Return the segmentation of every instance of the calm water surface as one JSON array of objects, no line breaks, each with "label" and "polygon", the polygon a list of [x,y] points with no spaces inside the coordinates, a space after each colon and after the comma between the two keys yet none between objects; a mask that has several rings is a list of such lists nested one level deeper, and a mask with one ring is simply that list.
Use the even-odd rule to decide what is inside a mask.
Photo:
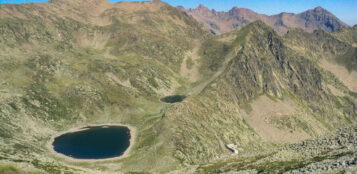
[{"label": "calm water surface", "polygon": [[94,127],[86,127],[89,129],[80,130],[76,132],[67,133],[59,136],[54,139],[53,146],[54,150],[59,153],[75,158],[80,159],[102,159],[116,157],[123,155],[126,150],[130,144],[130,137],[131,139],[130,131],[127,127],[123,126],[96,126]]}]

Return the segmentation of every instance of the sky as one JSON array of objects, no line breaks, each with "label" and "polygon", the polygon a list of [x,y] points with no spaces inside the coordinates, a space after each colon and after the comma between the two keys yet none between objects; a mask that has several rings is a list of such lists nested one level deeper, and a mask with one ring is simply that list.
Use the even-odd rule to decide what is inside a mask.
[{"label": "sky", "polygon": [[[335,15],[343,21],[348,24],[353,25],[357,24],[357,0],[161,0],[175,6],[181,5],[187,8],[194,8],[201,4],[205,5],[210,9],[214,9],[218,11],[227,11],[235,6],[242,8],[248,8],[258,13],[270,15],[275,14],[282,12],[287,12],[298,13],[320,6],[326,9]],[[14,3],[37,2],[43,2],[48,0],[0,0],[0,4],[3,3]],[[108,0],[114,2],[121,1],[119,0]]]}]

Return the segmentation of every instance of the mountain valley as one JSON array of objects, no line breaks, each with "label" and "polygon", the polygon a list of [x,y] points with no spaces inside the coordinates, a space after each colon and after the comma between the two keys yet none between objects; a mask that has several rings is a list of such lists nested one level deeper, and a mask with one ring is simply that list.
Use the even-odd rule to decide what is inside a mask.
[{"label": "mountain valley", "polygon": [[[216,12],[203,6],[193,9],[176,8],[159,0],[143,2],[122,2],[112,3],[106,0],[52,0],[44,3],[0,4],[0,173],[235,173],[280,173],[325,172],[336,173],[357,171],[357,85],[357,26],[350,27],[326,10],[319,7],[299,14],[284,13],[273,16],[260,15],[247,9],[234,8],[228,12]],[[108,124],[128,125],[131,129],[133,141],[126,156],[105,160],[89,161],[63,157],[51,151],[53,136],[74,128]],[[226,147],[230,144],[236,145],[238,154],[233,153]]]}]

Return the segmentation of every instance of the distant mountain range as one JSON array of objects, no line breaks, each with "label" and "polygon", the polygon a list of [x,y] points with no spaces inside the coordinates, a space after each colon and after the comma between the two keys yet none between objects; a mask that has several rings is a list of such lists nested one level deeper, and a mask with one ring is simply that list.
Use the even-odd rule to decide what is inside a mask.
[{"label": "distant mountain range", "polygon": [[[44,3],[0,4],[0,174],[7,173],[21,174],[26,173],[79,173],[83,174],[152,173],[200,174],[211,173],[295,173],[313,172],[318,173],[354,173],[357,169],[357,27],[349,27],[324,9],[318,8],[299,14],[284,13],[273,16],[261,15],[247,9],[234,8],[228,12],[218,12],[208,9],[202,5],[196,9],[185,10],[157,0],[149,1],[112,3],[106,0],[52,0]],[[53,151],[52,139],[63,133],[81,127],[118,124],[130,126],[130,147],[120,158],[88,161],[58,154]],[[234,147],[239,153],[233,153],[227,146]],[[223,33],[216,36],[210,33]]]},{"label": "distant mountain range", "polygon": [[249,9],[243,8],[234,7],[227,12],[221,11],[211,10],[201,4],[196,8],[188,10],[181,6],[178,6],[177,8],[193,16],[197,20],[201,23],[214,34],[218,34],[233,30],[244,26],[250,23],[255,21],[260,20],[264,22],[273,28],[279,33],[283,33],[287,32],[288,28],[301,28],[309,32],[311,32],[317,29],[322,29],[326,31],[335,31],[336,29],[343,28],[349,26],[343,22],[331,13],[325,9],[321,7],[317,7],[313,9],[297,14],[291,13],[285,13],[285,12],[275,15],[267,16],[269,15],[259,14]]}]

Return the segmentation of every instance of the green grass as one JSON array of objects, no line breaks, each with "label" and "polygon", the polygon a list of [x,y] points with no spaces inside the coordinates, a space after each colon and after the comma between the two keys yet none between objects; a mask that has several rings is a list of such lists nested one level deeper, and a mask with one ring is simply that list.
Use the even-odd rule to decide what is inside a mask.
[{"label": "green grass", "polygon": [[0,174],[23,174],[25,173],[12,166],[8,165],[0,165]]},{"label": "green grass", "polygon": [[[5,88],[9,90],[12,96],[7,100],[1,102],[1,113],[5,113],[1,120],[0,135],[5,140],[0,146],[11,149],[6,155],[20,155],[24,157],[13,162],[27,162],[37,168],[50,173],[70,172],[72,170],[57,163],[47,163],[40,160],[32,160],[28,152],[36,152],[42,157],[52,157],[43,146],[49,138],[50,132],[39,132],[36,127],[45,127],[51,130],[65,130],[74,126],[92,123],[127,123],[137,128],[137,141],[132,154],[128,159],[121,160],[122,164],[108,162],[108,166],[113,164],[124,167],[137,165],[144,170],[159,166],[157,160],[164,161],[166,157],[174,158],[173,154],[178,148],[174,138],[188,136],[193,138],[198,144],[190,144],[190,139],[181,144],[186,149],[179,149],[188,160],[178,159],[183,163],[195,164],[202,160],[209,160],[222,153],[222,149],[216,148],[217,136],[224,142],[242,140],[242,148],[264,147],[257,137],[250,136],[254,132],[244,120],[240,122],[235,101],[224,101],[228,94],[234,96],[242,103],[241,107],[249,113],[252,109],[249,104],[256,95],[255,89],[248,92],[235,91],[219,96],[223,100],[218,102],[215,95],[206,95],[210,92],[221,95],[220,91],[211,91],[207,88],[206,93],[201,93],[198,99],[193,96],[183,102],[170,105],[159,101],[163,94],[155,92],[174,85],[173,82],[178,81],[178,86],[173,93],[186,95],[195,84],[190,83],[179,75],[180,67],[187,53],[193,46],[193,39],[205,40],[200,51],[201,62],[194,62],[190,56],[186,63],[188,70],[196,63],[201,63],[202,77],[208,77],[220,68],[228,53],[237,47],[244,46],[253,32],[264,30],[263,24],[255,23],[232,33],[237,38],[232,42],[223,42],[216,38],[205,36],[208,35],[194,19],[172,7],[164,6],[158,13],[143,11],[132,14],[110,16],[114,23],[104,26],[82,23],[69,18],[64,19],[41,10],[49,18],[41,18],[28,14],[32,20],[14,19],[0,19],[0,31],[2,35],[0,42],[0,50],[8,49],[12,52],[1,52],[0,61],[0,79],[4,79]],[[99,35],[104,34],[110,36],[102,49],[81,45],[77,37],[85,35],[90,43],[96,43]],[[286,161],[286,163],[271,163],[272,171],[280,171],[279,165],[293,166],[299,165],[297,161]],[[237,138],[236,132],[225,135],[222,131],[222,125],[228,125],[244,135]],[[246,76],[239,76],[242,89],[250,90],[256,84],[248,84]],[[4,166],[0,171],[21,173],[22,171],[10,166]],[[238,160],[232,162],[248,165],[263,157],[256,156],[246,162]],[[226,165],[223,161],[203,170],[213,171]],[[229,85],[233,77],[240,75],[243,71],[234,71],[227,80]],[[121,81],[130,81],[129,87],[108,76],[108,72]],[[19,125],[18,121],[24,119],[30,119],[29,125]],[[174,147],[165,148],[167,144],[154,148],[160,143],[168,143]],[[260,35],[258,41],[266,41],[266,30],[265,35]],[[22,49],[23,44],[31,45],[29,49]],[[176,126],[185,131],[170,130]],[[256,64],[260,68],[257,62],[248,62],[248,66]],[[167,118],[162,120],[161,116],[167,113]],[[138,165],[138,160],[142,160],[145,164]],[[177,118],[168,116],[178,113]],[[89,169],[97,167],[86,164]],[[321,118],[321,122],[326,122],[326,118]],[[247,50],[255,53],[260,50]],[[350,56],[345,61],[350,62]],[[261,167],[262,172],[267,168]],[[253,61],[260,61],[260,57]],[[220,90],[226,90],[223,86]],[[23,131],[19,127],[24,126]],[[264,55],[269,51],[265,50]],[[36,8],[32,5],[28,7]]]},{"label": "green grass", "polygon": [[336,62],[346,67],[348,71],[357,71],[357,48],[350,48],[345,54],[338,56],[335,58]]},{"label": "green grass", "polygon": [[152,77],[148,79],[149,84],[155,88],[158,89],[159,87],[159,86],[156,81],[154,77]]},{"label": "green grass", "polygon": [[13,166],[9,165],[0,165],[0,174],[42,174],[42,172],[26,171],[26,172],[19,169]]},{"label": "green grass", "polygon": [[188,57],[186,61],[186,66],[188,69],[192,69],[192,68],[195,64],[195,63],[192,59],[191,57]]},{"label": "green grass", "polygon": [[200,60],[202,61],[201,67],[201,71],[206,71],[206,67],[207,68],[211,71],[209,72],[213,72],[217,71],[225,59],[225,56],[230,52],[231,48],[230,44],[218,41],[214,39],[208,39],[203,43],[200,51],[201,57],[205,58]]}]

